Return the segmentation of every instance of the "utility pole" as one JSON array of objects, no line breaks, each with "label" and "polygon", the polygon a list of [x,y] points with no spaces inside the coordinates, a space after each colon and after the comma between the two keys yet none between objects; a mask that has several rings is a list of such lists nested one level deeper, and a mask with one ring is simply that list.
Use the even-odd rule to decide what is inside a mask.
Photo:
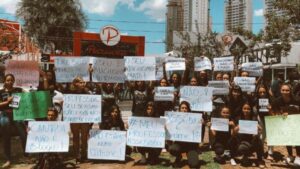
[{"label": "utility pole", "polygon": [[210,32],[210,1],[212,0],[208,0],[208,10],[207,23],[207,34],[211,33]]}]

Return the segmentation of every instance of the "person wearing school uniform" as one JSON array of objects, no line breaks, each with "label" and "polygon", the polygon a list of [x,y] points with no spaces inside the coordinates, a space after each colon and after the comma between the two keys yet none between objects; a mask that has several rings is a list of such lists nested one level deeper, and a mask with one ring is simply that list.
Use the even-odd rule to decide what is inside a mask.
[{"label": "person wearing school uniform", "polygon": [[[87,143],[89,131],[91,127],[91,124],[89,123],[72,123],[70,124],[71,128],[71,131],[73,135],[73,146],[74,154],[76,159],[76,163],[83,162],[87,159]],[[85,87],[86,83],[83,79],[83,78],[78,76],[74,78],[67,94],[90,94],[90,91]]]},{"label": "person wearing school uniform", "polygon": [[261,126],[259,124],[257,127],[258,131],[258,135],[246,134],[240,134],[239,132],[240,128],[239,124],[239,120],[248,120],[257,121],[257,116],[255,116],[253,112],[252,107],[249,102],[245,102],[242,107],[242,114],[235,119],[235,125],[236,125],[233,131],[235,137],[237,137],[238,143],[237,154],[241,155],[243,156],[242,160],[241,165],[246,167],[251,166],[251,161],[249,160],[249,156],[254,152],[256,152],[257,160],[256,164],[259,168],[263,168],[265,167],[265,163],[263,159],[263,143],[259,136],[259,135],[262,130]]},{"label": "person wearing school uniform", "polygon": [[[230,162],[232,166],[238,165],[237,164],[235,160],[237,147],[236,148],[237,142],[237,141],[235,137],[233,137],[233,130],[235,126],[234,120],[231,117],[231,111],[229,107],[225,105],[219,109],[219,114],[215,117],[220,118],[230,119],[229,120],[229,131],[219,131],[211,129],[210,132],[211,132],[211,136],[213,141],[212,148],[216,154],[215,161],[220,164],[224,164],[226,163],[226,159],[228,156],[228,154],[225,154],[225,150],[230,150]],[[209,123],[208,126],[211,126],[211,123]]]},{"label": "person wearing school uniform", "polygon": [[[199,148],[199,143],[193,143],[177,141],[171,142],[173,141],[168,141],[167,144],[168,144],[168,148],[167,148],[171,155],[175,156],[176,158],[173,164],[173,167],[178,168],[181,166],[182,154],[182,153],[186,153],[187,157],[187,162],[189,167],[191,168],[195,168],[199,167],[200,163],[199,158],[199,152],[198,154]],[[184,101],[182,101],[179,106],[179,112],[183,112],[181,113],[187,112],[191,112],[190,105],[188,102]]]},{"label": "person wearing school uniform", "polygon": [[[280,88],[280,94],[281,94],[278,98],[273,101],[271,105],[271,109],[273,113],[278,115],[282,115],[285,117],[292,114],[300,114],[300,100],[292,95],[292,87],[288,84],[282,84]],[[292,146],[287,146],[288,156],[286,159],[286,163],[290,164],[293,160],[294,159],[294,165],[299,166],[300,166],[300,146],[295,146],[296,150],[296,156],[295,160],[293,156]]]},{"label": "person wearing school uniform", "polygon": [[[141,155],[141,160],[140,158],[139,164],[143,164],[142,165],[149,163],[147,164],[153,165],[157,164],[159,161],[159,156],[162,150],[162,148],[155,148],[141,147],[137,147],[138,151]],[[144,117],[146,117],[159,118],[159,117],[154,111],[154,103],[152,102],[148,102],[146,108],[147,106],[145,113],[144,112]],[[149,155],[146,157],[147,153]]]},{"label": "person wearing school uniform", "polygon": [[13,96],[11,96],[15,93],[20,93],[24,91],[20,88],[14,87],[15,78],[13,74],[6,74],[4,78],[4,84],[3,89],[0,90],[0,127],[2,135],[2,142],[3,146],[2,149],[4,152],[5,163],[3,164],[2,168],[5,168],[10,166],[12,161],[11,154],[11,134],[12,136],[11,130],[14,125],[17,129],[19,135],[20,135],[23,151],[25,156],[25,148],[27,135],[26,132],[26,127],[24,122],[22,121],[13,121],[13,109],[9,105],[13,100]]},{"label": "person wearing school uniform", "polygon": [[[174,108],[174,100],[172,101],[154,101],[154,108],[153,106],[155,114],[159,117],[162,116],[164,116],[165,111],[172,111]],[[169,85],[168,86],[168,81],[164,78],[162,78],[159,82],[159,87],[168,87]]]},{"label": "person wearing school uniform", "polygon": [[[126,131],[125,125],[121,115],[121,112],[118,105],[115,104],[111,106],[108,111],[107,117],[102,123],[101,121],[100,128],[102,130],[111,130],[122,131]],[[126,146],[126,155],[129,156],[131,154],[132,150],[132,148],[128,146]]]}]

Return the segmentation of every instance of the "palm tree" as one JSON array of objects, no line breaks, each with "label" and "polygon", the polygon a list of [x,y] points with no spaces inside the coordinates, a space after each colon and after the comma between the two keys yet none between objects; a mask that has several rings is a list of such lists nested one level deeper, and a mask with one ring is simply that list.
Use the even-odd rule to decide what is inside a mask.
[{"label": "palm tree", "polygon": [[83,13],[81,9],[81,5],[79,0],[21,0],[18,5],[18,8],[16,14],[18,18],[22,19],[25,33],[35,41],[36,41],[40,48],[43,48],[45,45],[50,43],[55,45],[55,48],[65,51],[71,51],[73,46],[72,40],[74,30],[75,31],[80,31],[84,30],[87,24],[86,17]]}]

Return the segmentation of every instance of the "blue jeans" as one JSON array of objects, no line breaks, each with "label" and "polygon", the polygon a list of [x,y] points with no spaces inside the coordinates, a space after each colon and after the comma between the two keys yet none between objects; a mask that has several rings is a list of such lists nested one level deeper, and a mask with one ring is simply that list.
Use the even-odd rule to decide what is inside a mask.
[{"label": "blue jeans", "polygon": [[6,112],[0,112],[0,127],[3,140],[3,145],[4,155],[7,161],[11,161],[11,137],[12,133],[11,133],[13,125],[14,126],[15,126],[22,142],[23,152],[25,152],[26,140],[27,135],[26,134],[26,130],[25,125],[23,121],[13,121],[8,117]]}]

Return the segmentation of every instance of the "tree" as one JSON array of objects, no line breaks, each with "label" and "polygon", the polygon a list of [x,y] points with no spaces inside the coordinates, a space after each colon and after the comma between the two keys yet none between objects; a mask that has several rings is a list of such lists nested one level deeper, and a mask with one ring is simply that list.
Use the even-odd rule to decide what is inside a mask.
[{"label": "tree", "polygon": [[24,21],[24,30],[26,34],[30,37],[38,44],[40,48],[43,48],[45,44],[53,43],[56,49],[67,51],[72,50],[73,44],[72,44],[74,31],[83,31],[87,24],[86,16],[83,14],[79,0],[23,0],[18,4],[18,8],[16,13],[17,17]]},{"label": "tree", "polygon": [[[298,0],[272,0],[272,4],[277,11],[281,11],[281,15],[277,15],[276,11],[269,13],[265,15],[267,20],[266,31],[266,35],[265,33],[264,39],[267,43],[271,43],[276,44],[276,50],[278,51],[282,51],[283,56],[287,56],[288,52],[289,52],[291,47],[290,42],[300,39],[300,27],[299,29],[300,21],[300,1]],[[277,53],[279,52],[274,52]]]}]

